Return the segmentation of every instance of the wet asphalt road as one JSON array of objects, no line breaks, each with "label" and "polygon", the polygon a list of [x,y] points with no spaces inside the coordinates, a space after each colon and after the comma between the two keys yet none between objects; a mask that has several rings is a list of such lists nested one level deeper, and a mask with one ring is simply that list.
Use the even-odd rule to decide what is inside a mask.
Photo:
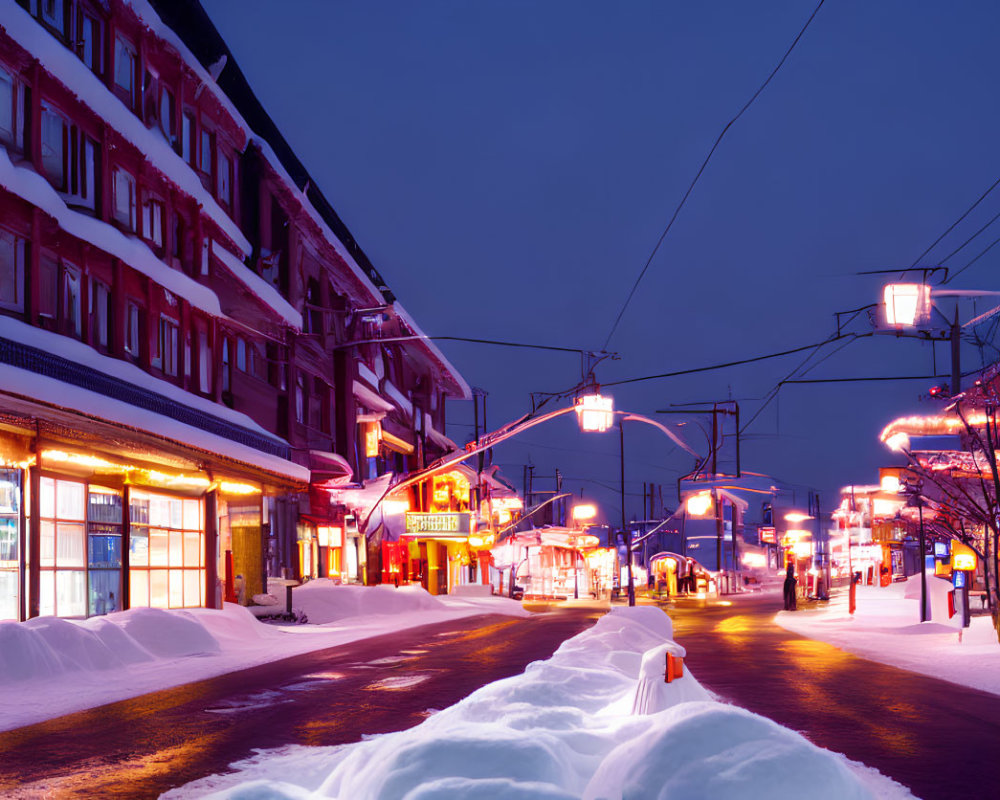
[{"label": "wet asphalt road", "polygon": [[489,615],[427,626],[320,651],[0,733],[0,796],[16,798],[148,798],[206,775],[223,772],[231,762],[250,756],[254,748],[270,748],[288,744],[331,745],[359,741],[361,736],[409,728],[423,720],[431,710],[450,706],[484,684],[518,673],[531,661],[548,658],[561,642],[590,626],[603,612],[579,607],[538,614],[526,619]]},{"label": "wet asphalt road", "polygon": [[[1000,697],[858,658],[826,644],[801,638],[770,623],[781,606],[781,594],[734,595],[731,607],[687,599],[667,608],[674,622],[674,638],[687,649],[686,665],[700,682],[723,699],[770,718],[801,733],[816,744],[871,766],[906,786],[921,800],[995,800],[1000,797]],[[803,786],[803,797],[809,797],[808,787]]]}]

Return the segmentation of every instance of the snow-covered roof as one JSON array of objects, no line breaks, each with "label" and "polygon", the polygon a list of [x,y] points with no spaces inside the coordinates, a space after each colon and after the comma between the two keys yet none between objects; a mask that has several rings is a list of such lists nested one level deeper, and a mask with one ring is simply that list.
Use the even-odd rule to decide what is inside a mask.
[{"label": "snow-covered roof", "polygon": [[74,53],[55,38],[26,11],[14,3],[5,3],[0,14],[0,22],[10,36],[86,106],[103,119],[110,122],[115,131],[137,148],[156,168],[181,190],[196,200],[220,230],[247,254],[251,251],[250,243],[192,170],[159,133],[149,129]]},{"label": "snow-covered roof", "polygon": [[221,309],[217,295],[212,290],[166,264],[157,257],[142,240],[126,235],[112,225],[69,208],[61,197],[43,177],[31,169],[16,166],[11,162],[6,150],[0,147],[0,185],[15,195],[36,206],[55,219],[61,228],[70,234],[117,258],[201,311],[216,317],[227,318]]}]

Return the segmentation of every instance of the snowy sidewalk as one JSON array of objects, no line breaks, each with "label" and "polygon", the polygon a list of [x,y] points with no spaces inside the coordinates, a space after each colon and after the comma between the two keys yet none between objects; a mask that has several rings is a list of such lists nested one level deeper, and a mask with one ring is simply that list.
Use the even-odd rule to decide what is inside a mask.
[{"label": "snowy sidewalk", "polygon": [[848,589],[837,591],[826,605],[779,612],[774,619],[777,624],[794,633],[831,644],[845,651],[871,660],[980,690],[1000,695],[1000,647],[989,615],[972,617],[970,628],[961,631],[957,617],[949,619],[947,615],[947,594],[951,584],[928,575],[928,589],[931,600],[931,621],[919,622],[920,577],[885,587],[858,586],[856,612],[852,616],[848,611]]}]

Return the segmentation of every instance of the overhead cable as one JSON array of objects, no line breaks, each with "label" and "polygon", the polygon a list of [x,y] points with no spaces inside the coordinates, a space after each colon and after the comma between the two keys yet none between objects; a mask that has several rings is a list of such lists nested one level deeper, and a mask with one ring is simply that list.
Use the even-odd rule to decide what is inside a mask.
[{"label": "overhead cable", "polygon": [[737,113],[725,126],[715,141],[676,208],[639,274],[613,324],[603,346],[606,350],[641,281],[648,270],[655,256],[713,155],[725,135],[732,126],[744,113],[763,91],[781,68],[826,0],[821,0],[818,4],[778,63],[766,79]]}]

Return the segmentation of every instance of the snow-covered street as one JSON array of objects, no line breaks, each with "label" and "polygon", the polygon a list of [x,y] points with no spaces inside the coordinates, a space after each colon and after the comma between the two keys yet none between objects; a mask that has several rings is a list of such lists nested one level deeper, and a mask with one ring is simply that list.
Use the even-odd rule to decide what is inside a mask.
[{"label": "snow-covered street", "polygon": [[912,793],[872,770],[812,745],[796,733],[742,709],[716,702],[689,672],[667,684],[663,677],[666,652],[681,656],[684,649],[672,641],[672,622],[658,607],[615,608],[589,630],[564,643],[551,659],[530,665],[524,674],[491,684],[411,729],[336,748],[295,748],[262,752],[229,775],[210,777],[169,793],[164,797],[275,798],[333,797],[360,800],[367,798],[483,798],[522,799],[716,797],[770,798],[795,796],[806,785],[814,798],[908,798]]}]

